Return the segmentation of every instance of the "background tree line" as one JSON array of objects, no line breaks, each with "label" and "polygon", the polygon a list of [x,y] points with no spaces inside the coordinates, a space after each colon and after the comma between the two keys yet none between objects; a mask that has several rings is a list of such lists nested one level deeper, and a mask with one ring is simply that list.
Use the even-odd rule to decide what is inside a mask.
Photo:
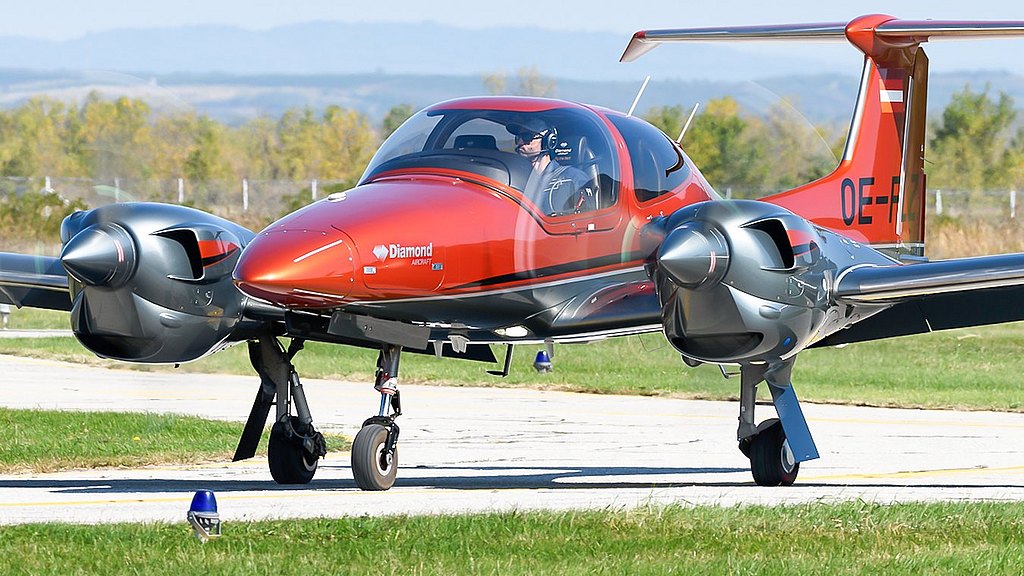
[{"label": "background tree line", "polygon": [[[0,176],[39,178],[47,175],[103,181],[183,178],[193,185],[227,179],[280,180],[323,180],[353,184],[383,139],[414,111],[410,105],[395,106],[378,124],[356,112],[333,105],[318,113],[309,108],[290,110],[278,118],[261,116],[236,126],[227,125],[195,112],[155,114],[144,101],[125,97],[109,100],[92,94],[81,106],[48,99],[33,99],[16,108],[0,111]],[[729,188],[748,196],[784,189],[810,181],[832,170],[845,142],[846,126],[811,126],[782,101],[760,115],[743,110],[737,100],[727,97],[708,101],[694,119],[682,143],[710,182],[722,191]],[[929,187],[968,190],[1004,189],[1024,185],[1024,129],[1015,130],[1017,114],[1012,99],[1004,93],[992,98],[988,89],[976,93],[967,87],[931,122],[927,152]],[[690,111],[680,105],[649,109],[644,117],[674,138],[678,135]],[[518,78],[522,93],[552,93],[554,83],[522,70]]]},{"label": "background tree line", "polygon": [[279,118],[259,117],[233,127],[194,112],[156,115],[144,101],[125,97],[109,100],[92,94],[80,106],[43,98],[35,98],[16,108],[0,112],[0,177],[40,177],[48,175],[70,178],[79,177],[107,181],[115,177],[124,179],[183,178],[194,184],[232,178],[303,180],[313,178],[354,181],[361,173],[380,141],[384,126],[375,126],[360,113],[333,105],[318,113],[308,108],[288,111]]}]

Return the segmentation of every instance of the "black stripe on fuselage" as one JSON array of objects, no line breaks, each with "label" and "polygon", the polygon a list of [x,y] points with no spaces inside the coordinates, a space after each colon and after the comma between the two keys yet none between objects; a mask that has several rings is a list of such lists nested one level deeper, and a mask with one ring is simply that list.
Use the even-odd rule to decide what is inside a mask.
[{"label": "black stripe on fuselage", "polygon": [[636,262],[642,258],[642,254],[638,251],[624,255],[614,254],[550,266],[491,277],[453,287],[452,290],[492,286],[519,281],[549,277],[569,273],[595,269],[617,264]]}]

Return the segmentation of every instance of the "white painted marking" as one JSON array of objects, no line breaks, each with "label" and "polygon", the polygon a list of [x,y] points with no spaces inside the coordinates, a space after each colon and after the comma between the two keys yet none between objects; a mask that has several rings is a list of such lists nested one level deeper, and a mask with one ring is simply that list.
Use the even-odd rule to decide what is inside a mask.
[{"label": "white painted marking", "polygon": [[880,100],[883,102],[890,102],[899,103],[903,102],[903,92],[900,90],[886,90],[882,89],[884,90],[880,90]]},{"label": "white painted marking", "polygon": [[313,250],[294,259],[292,263],[298,263],[310,257],[329,249],[333,247],[344,243],[344,239],[340,239],[319,248]]}]

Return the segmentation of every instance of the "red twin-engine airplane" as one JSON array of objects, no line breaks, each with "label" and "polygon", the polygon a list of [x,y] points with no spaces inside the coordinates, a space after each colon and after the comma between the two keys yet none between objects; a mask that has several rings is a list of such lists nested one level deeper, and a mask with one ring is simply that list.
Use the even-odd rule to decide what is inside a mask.
[{"label": "red twin-engine airplane", "polygon": [[[396,479],[400,405],[397,381],[402,350],[496,362],[488,345],[507,344],[503,372],[507,373],[513,344],[573,342],[661,330],[686,362],[741,365],[738,441],[759,485],[793,484],[801,463],[818,455],[792,386],[791,373],[797,354],[805,348],[1024,319],[1024,253],[932,262],[923,259],[925,182],[923,163],[928,60],[920,44],[946,37],[1022,35],[1024,22],[907,21],[872,14],[845,23],[646,31],[635,34],[622,59],[630,61],[660,43],[679,41],[846,39],[865,55],[859,96],[843,158],[834,172],[810,184],[758,201],[723,201],[674,141],[644,121],[619,112],[556,100],[528,98],[467,98],[436,104],[414,115],[383,144],[356,187],[316,202],[276,222],[258,234],[203,212],[164,204],[114,204],[70,215],[62,225],[60,259],[4,254],[0,258],[0,299],[13,304],[70,310],[73,330],[81,343],[100,356],[134,362],[171,363],[189,361],[245,340],[262,383],[234,458],[251,458],[272,405],[277,407],[268,450],[271,475],[280,483],[309,483],[325,450],[291,360],[307,339],[380,349],[376,377],[381,406],[356,435],[351,462],[356,483],[365,490],[387,490]],[[778,417],[757,424],[754,418],[756,387],[763,380],[769,385]]]}]

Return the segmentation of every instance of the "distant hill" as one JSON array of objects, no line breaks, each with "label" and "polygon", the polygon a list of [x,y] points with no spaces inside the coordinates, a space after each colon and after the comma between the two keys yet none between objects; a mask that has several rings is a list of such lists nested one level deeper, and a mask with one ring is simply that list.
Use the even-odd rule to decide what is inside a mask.
[{"label": "distant hill", "polygon": [[[106,72],[0,70],[0,107],[11,108],[32,97],[43,95],[66,101],[81,101],[93,90],[112,96],[123,95],[142,98],[161,110],[193,110],[233,124],[263,114],[278,117],[285,109],[308,106],[319,110],[331,104],[357,109],[377,121],[395,104],[408,103],[418,108],[450,98],[487,93],[481,76],[364,74],[328,75],[304,75],[150,74],[146,75]],[[762,112],[783,97],[793,102],[794,107],[811,122],[846,125],[851,116],[858,83],[856,76],[837,74],[768,77],[756,82],[738,82],[683,80],[652,80],[638,107],[641,113],[654,106],[681,105],[688,109],[694,103],[729,95],[737,98],[747,111]],[[1013,96],[1018,105],[1024,105],[1024,76],[1002,73],[978,72],[954,74],[933,74],[930,80],[929,110],[934,114],[946,107],[952,93],[969,83],[977,91],[989,85],[994,94],[1001,90]],[[633,81],[556,79],[556,96],[620,110],[627,109],[640,85]]]},{"label": "distant hill", "polygon": [[[731,77],[760,77],[797,71],[825,72],[835,63],[810,51],[807,56],[780,58],[775,54],[754,52],[750,47],[691,45],[685,51],[658,50],[637,63],[621,64],[617,61],[630,37],[626,34],[501,27],[473,30],[432,23],[364,23],[312,22],[256,31],[224,26],[189,26],[138,30],[126,29],[92,33],[76,39],[57,41],[0,36],[0,68],[141,71],[154,74],[188,73],[273,74],[349,74],[372,73],[434,75],[474,75],[501,70],[512,72],[523,66],[537,66],[544,74],[561,78],[620,80],[638,79],[651,72],[664,77],[696,77],[722,80]],[[856,60],[856,53],[849,47],[844,51]]]},{"label": "distant hill", "polygon": [[[183,72],[193,74],[214,73],[246,76],[265,74],[317,75],[347,75],[367,73],[472,76],[503,70],[510,73],[523,66],[535,66],[547,76],[577,80],[638,81],[648,74],[661,79],[675,78],[725,81],[827,73],[859,73],[861,54],[845,43],[774,43],[690,44],[660,47],[636,62],[624,64],[617,62],[630,37],[628,33],[575,31],[569,21],[564,32],[534,27],[504,27],[500,25],[479,29],[467,29],[430,22],[408,23],[366,23],[310,22],[259,30],[213,25],[111,30],[60,41],[0,36],[0,68],[83,71],[110,70],[162,75]],[[963,69],[998,69],[1024,75],[1024,58],[1013,57],[1024,52],[1024,42],[1007,40],[928,43],[933,71],[946,72]],[[680,14],[675,23],[654,17],[651,25],[682,26],[686,17]]]}]

